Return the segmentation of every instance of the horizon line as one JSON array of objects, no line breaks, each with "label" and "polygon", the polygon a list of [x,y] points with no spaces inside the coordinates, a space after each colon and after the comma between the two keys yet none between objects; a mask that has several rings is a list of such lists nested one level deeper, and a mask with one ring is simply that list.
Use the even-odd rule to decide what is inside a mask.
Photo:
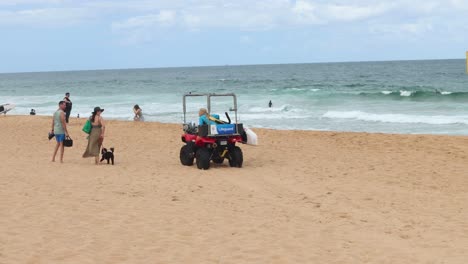
[{"label": "horizon line", "polygon": [[0,74],[17,74],[40,73],[69,72],[101,71],[108,71],[131,70],[136,70],[159,69],[164,69],[187,68],[197,68],[220,67],[231,67],[254,66],[284,65],[316,64],[322,64],[345,63],[359,63],[382,62],[399,62],[422,61],[431,61],[454,60],[464,60],[467,58],[448,58],[444,59],[406,59],[384,60],[374,60],[352,61],[354,60],[346,61],[340,61],[318,62],[301,62],[279,63],[274,63],[242,64],[235,64],[213,65],[207,65],[185,66],[174,66],[146,67],[124,68],[106,68],[84,69],[53,70],[41,71],[35,71],[13,72],[0,72]]}]

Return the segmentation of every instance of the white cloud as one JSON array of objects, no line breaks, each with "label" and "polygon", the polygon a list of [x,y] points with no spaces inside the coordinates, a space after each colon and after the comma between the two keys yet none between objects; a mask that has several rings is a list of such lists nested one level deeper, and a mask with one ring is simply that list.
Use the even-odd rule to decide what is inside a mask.
[{"label": "white cloud", "polygon": [[383,24],[372,26],[370,28],[371,33],[377,34],[405,36],[410,35],[415,36],[422,35],[426,33],[434,30],[434,26],[430,22],[424,21],[419,21],[411,23],[387,24]]},{"label": "white cloud", "polygon": [[117,31],[122,30],[132,29],[139,28],[150,28],[160,26],[170,26],[176,23],[176,19],[175,21],[176,16],[175,12],[170,10],[162,10],[157,14],[153,14],[134,17],[128,19],[122,22],[116,22],[112,24],[112,28]]},{"label": "white cloud", "polygon": [[184,14],[183,17],[182,23],[186,25],[190,28],[192,29],[196,29],[200,27],[202,20],[199,16],[197,16],[190,14]]},{"label": "white cloud", "polygon": [[32,27],[39,27],[43,26],[50,27],[64,27],[81,23],[92,17],[92,14],[87,10],[80,8],[45,8],[43,9],[28,9],[17,11],[0,11],[0,26],[13,26],[18,25]]},{"label": "white cloud", "polygon": [[7,0],[0,0],[0,6],[9,6],[28,5],[33,5],[52,4],[58,4],[66,2],[63,0],[17,0],[13,1]]},{"label": "white cloud", "polygon": [[[178,1],[169,9],[174,11],[171,17],[171,25],[188,29],[228,28],[248,31],[265,30],[295,26],[308,26],[312,25],[362,21],[375,18],[383,20],[404,14],[417,17],[432,12],[442,5],[443,1],[418,1],[408,2],[403,0],[391,2],[361,0],[361,1],[339,1],[300,0],[294,1],[281,0],[259,1],[253,1],[241,0],[228,2],[201,0],[194,1],[189,5],[182,5]],[[152,20],[152,16],[160,12],[157,5],[148,4],[149,14],[135,16],[135,18],[146,18]],[[120,24],[131,23],[132,17],[124,21],[117,22]],[[169,4],[165,2],[162,6],[168,8]],[[157,27],[157,23],[152,23]]]},{"label": "white cloud", "polygon": [[[438,17],[438,21],[445,21],[439,18],[445,17],[448,24],[453,15],[464,16],[463,8],[467,5],[465,1],[455,0],[444,1],[440,0],[416,0],[412,1],[396,0],[391,2],[371,0],[336,0],[332,1],[316,0],[302,0],[290,1],[286,0],[252,1],[243,0],[233,1],[197,0],[199,1],[192,1],[190,5],[185,5],[178,1],[174,3],[165,2],[160,5],[173,12],[169,15],[166,25],[154,17],[161,17],[161,12],[157,5],[139,1],[141,5],[148,4],[148,14],[143,16],[137,16],[113,23],[114,30],[117,24],[120,32],[127,30],[126,34],[132,35],[132,31],[139,32],[145,28],[149,34],[162,28],[170,26],[182,30],[201,30],[208,31],[212,29],[250,31],[260,31],[304,27],[323,26],[327,24],[349,26],[360,22],[361,31],[369,31],[376,34],[419,35],[436,30],[434,19]],[[148,20],[140,22],[142,26],[135,25],[134,20]],[[463,20],[468,22],[467,17]]]},{"label": "white cloud", "polygon": [[316,24],[320,23],[320,19],[317,17],[316,12],[318,11],[316,6],[314,4],[307,1],[299,0],[291,7],[292,19],[297,24]]},{"label": "white cloud", "polygon": [[123,45],[135,45],[141,43],[149,42],[155,39],[155,37],[159,32],[154,29],[163,28],[168,28],[173,26],[177,23],[176,18],[176,12],[169,10],[161,10],[158,14],[154,14],[135,17],[130,18],[122,22],[114,22],[111,27],[113,32],[119,34],[123,34],[124,38],[122,42]]},{"label": "white cloud", "polygon": [[362,23],[358,26],[375,33],[397,34],[418,34],[435,30],[435,20],[450,25],[453,17],[458,17],[458,27],[461,20],[468,24],[468,0],[399,0],[389,1],[367,0],[262,0],[255,1],[247,0],[194,0],[190,1],[182,0],[123,0],[119,1],[101,0],[89,1],[67,0],[24,0],[14,1],[0,0],[0,26],[12,26],[17,25],[38,27],[43,26],[65,26],[83,23],[92,23],[96,20],[108,22],[114,32],[128,36],[141,35],[146,31],[148,35],[155,31],[173,28],[180,30],[201,30],[222,29],[246,31],[260,31],[330,24],[348,26],[354,23]]},{"label": "white cloud", "polygon": [[378,16],[390,11],[394,8],[394,4],[380,4],[372,6],[362,6],[340,5],[329,5],[325,7],[326,13],[326,18],[330,20],[345,21],[353,21],[366,19],[372,17]]},{"label": "white cloud", "polygon": [[468,1],[464,0],[449,0],[448,3],[455,8],[459,9],[468,10]]}]

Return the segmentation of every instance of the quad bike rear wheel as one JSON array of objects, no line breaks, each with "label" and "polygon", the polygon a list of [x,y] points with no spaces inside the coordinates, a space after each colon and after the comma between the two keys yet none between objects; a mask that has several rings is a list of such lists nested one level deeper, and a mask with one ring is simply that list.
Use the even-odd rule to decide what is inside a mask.
[{"label": "quad bike rear wheel", "polygon": [[196,162],[198,169],[208,170],[210,166],[210,162],[211,152],[206,148],[201,148],[197,150],[196,155]]},{"label": "quad bike rear wheel", "polygon": [[241,168],[243,163],[243,155],[242,150],[238,147],[236,146],[229,151],[229,165],[232,167],[236,167]]}]

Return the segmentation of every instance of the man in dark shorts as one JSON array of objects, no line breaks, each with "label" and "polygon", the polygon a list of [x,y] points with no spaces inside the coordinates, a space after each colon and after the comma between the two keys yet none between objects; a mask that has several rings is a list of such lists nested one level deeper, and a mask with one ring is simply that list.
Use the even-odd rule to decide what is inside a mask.
[{"label": "man in dark shorts", "polygon": [[69,98],[70,94],[71,93],[67,92],[63,100],[64,101],[66,102],[65,115],[66,124],[67,123],[69,123],[69,117],[71,113],[72,107],[72,102]]}]

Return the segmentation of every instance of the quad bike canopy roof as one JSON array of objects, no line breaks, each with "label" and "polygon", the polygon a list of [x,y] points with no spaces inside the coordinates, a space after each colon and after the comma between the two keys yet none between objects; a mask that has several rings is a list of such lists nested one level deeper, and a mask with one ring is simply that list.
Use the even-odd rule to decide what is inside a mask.
[{"label": "quad bike canopy roof", "polygon": [[187,97],[206,97],[206,108],[210,114],[211,112],[211,102],[212,98],[221,97],[232,97],[233,101],[233,107],[229,107],[229,111],[234,112],[234,119],[236,124],[238,122],[237,111],[237,98],[235,94],[233,93],[222,93],[224,94],[218,93],[188,93],[183,95],[183,107],[184,119],[184,123],[187,123],[186,116],[187,109],[186,106]]}]

